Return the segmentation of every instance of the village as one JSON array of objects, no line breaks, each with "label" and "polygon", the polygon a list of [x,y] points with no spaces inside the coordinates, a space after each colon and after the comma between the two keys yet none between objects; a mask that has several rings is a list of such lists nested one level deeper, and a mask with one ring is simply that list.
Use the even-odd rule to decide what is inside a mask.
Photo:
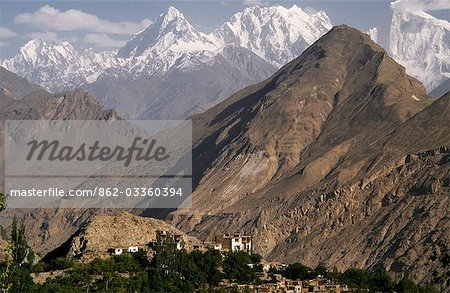
[{"label": "village", "polygon": [[[262,261],[261,266],[261,271],[255,274],[258,281],[257,284],[239,284],[231,280],[224,279],[219,284],[219,288],[226,291],[251,292],[275,292],[296,293],[319,292],[317,293],[333,292],[337,293],[351,291],[347,285],[337,283],[327,279],[320,275],[315,278],[306,280],[294,280],[284,277],[280,274],[271,272],[285,268],[287,264],[281,263]],[[135,253],[139,251],[145,251],[149,256],[153,255],[155,246],[157,241],[161,243],[171,243],[175,246],[177,250],[197,251],[204,252],[208,250],[216,250],[222,253],[231,252],[244,252],[249,254],[253,252],[252,237],[241,233],[223,234],[214,236],[214,241],[197,243],[190,241],[186,235],[178,234],[173,234],[164,230],[158,230],[156,240],[150,241],[145,245],[137,245],[126,247],[117,247],[108,249],[109,255],[121,255],[125,253]],[[252,268],[256,264],[247,264]]]}]

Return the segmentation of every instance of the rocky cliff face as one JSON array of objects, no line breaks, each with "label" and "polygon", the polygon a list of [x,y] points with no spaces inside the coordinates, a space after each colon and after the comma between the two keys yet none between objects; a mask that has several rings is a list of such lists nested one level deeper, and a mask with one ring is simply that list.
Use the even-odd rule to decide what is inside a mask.
[{"label": "rocky cliff face", "polygon": [[321,262],[336,268],[384,266],[391,271],[413,270],[417,279],[426,279],[434,264],[428,261],[427,252],[448,247],[450,223],[446,217],[449,211],[448,195],[450,142],[448,130],[441,122],[450,120],[448,109],[450,94],[437,99],[426,96],[425,88],[419,82],[405,73],[405,69],[390,58],[383,49],[370,40],[369,36],[345,26],[337,26],[305,51],[300,57],[281,68],[273,77],[258,85],[244,89],[203,114],[193,117],[194,133],[194,179],[196,188],[193,197],[194,211],[176,211],[170,215],[170,220],[180,228],[202,238],[209,238],[218,233],[242,230],[255,235],[255,248],[270,259],[289,262],[300,261],[313,266]]},{"label": "rocky cliff face", "polygon": [[[115,120],[120,118],[114,110],[108,110],[91,94],[85,90],[80,90],[56,94],[52,94],[16,75],[0,67],[0,92],[4,92],[0,105],[0,117],[4,120],[58,120],[62,119],[83,120],[94,120],[98,119]],[[0,224],[6,227],[10,225],[13,215],[24,218],[26,230],[29,235],[29,243],[36,251],[38,255],[42,255],[60,245],[76,232],[82,224],[94,214],[100,212],[104,213],[109,211],[87,210],[44,209],[28,210],[17,209],[13,210],[6,210],[0,213]],[[3,134],[0,139],[0,160],[4,165]],[[4,189],[3,173],[4,168],[0,169],[1,176],[0,189]],[[3,125],[0,125],[0,132],[3,133]]]}]

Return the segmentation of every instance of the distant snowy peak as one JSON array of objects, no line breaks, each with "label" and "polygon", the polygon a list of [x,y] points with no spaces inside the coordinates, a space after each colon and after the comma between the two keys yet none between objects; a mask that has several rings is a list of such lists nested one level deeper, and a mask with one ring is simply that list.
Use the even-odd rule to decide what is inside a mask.
[{"label": "distant snowy peak", "polygon": [[[188,71],[200,64],[207,64],[220,60],[216,56],[228,54],[232,63],[236,60],[247,58],[259,64],[264,61],[276,67],[280,67],[301,54],[304,50],[332,27],[330,20],[323,11],[312,14],[308,14],[295,5],[288,9],[281,6],[271,7],[250,7],[236,14],[227,22],[210,34],[205,34],[199,31],[174,7],[169,7],[167,11],[159,16],[144,30],[136,34],[117,52],[104,52],[98,53],[88,50],[77,52],[69,42],[58,43],[33,40],[24,45],[14,57],[4,60],[1,64],[6,68],[24,77],[53,91],[66,90],[102,79],[117,77],[138,78],[144,76],[164,75],[171,70],[179,70]],[[253,55],[237,47],[253,52],[257,56]]]},{"label": "distant snowy peak", "polygon": [[19,52],[16,56],[16,58],[21,60],[27,64],[35,66],[41,64],[41,65],[60,64],[66,64],[78,58],[76,51],[70,43],[66,42],[58,43],[40,40],[31,40],[24,45],[24,46],[20,48]]},{"label": "distant snowy peak", "polygon": [[450,77],[450,24],[447,20],[438,19],[431,15],[423,11],[409,10],[407,5],[403,5],[403,1],[397,1],[391,4],[391,13],[384,18],[383,23],[368,31],[371,38],[383,47],[394,59],[405,67],[408,73],[422,81],[428,90],[431,91],[444,81]]},{"label": "distant snowy peak", "polygon": [[275,66],[279,67],[296,57],[307,47],[328,31],[332,26],[331,22],[327,15],[322,11],[312,14],[307,14],[299,7],[295,5],[290,8],[286,8],[282,6],[262,7],[250,7],[232,16],[230,20],[217,29],[212,34],[213,38],[220,44],[237,44],[252,51]]},{"label": "distant snowy peak", "polygon": [[268,62],[279,67],[296,57],[306,48],[333,27],[327,15],[322,11],[312,14],[308,14],[295,5],[290,8],[280,6],[264,7],[250,7],[232,16],[230,20],[208,35],[197,31],[181,12],[171,6],[166,13],[162,14],[147,28],[133,37],[117,54],[118,58],[164,55],[170,59],[177,58],[184,54],[200,54],[204,52],[214,52],[227,45],[237,45],[250,50]]},{"label": "distant snowy peak", "polygon": [[91,50],[87,50],[83,52],[79,52],[68,42],[63,42],[59,43],[34,39],[29,41],[25,45],[20,48],[18,53],[11,58],[2,61],[1,65],[7,69],[45,87],[49,90],[56,91],[67,89],[72,89],[84,83],[86,79],[91,78],[106,67],[111,65],[111,52],[96,53]]},{"label": "distant snowy peak", "polygon": [[196,30],[180,11],[171,6],[166,13],[162,14],[147,28],[133,37],[116,55],[120,58],[126,58],[152,55],[170,50],[174,52],[189,52],[197,50],[212,50],[216,48],[215,44],[204,34]]}]

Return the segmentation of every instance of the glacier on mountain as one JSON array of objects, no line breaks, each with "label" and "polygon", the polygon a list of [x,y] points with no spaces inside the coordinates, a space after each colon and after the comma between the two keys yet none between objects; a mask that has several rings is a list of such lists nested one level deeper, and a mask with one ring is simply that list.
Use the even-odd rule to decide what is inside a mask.
[{"label": "glacier on mountain", "polygon": [[398,62],[405,67],[408,73],[424,83],[425,87],[430,91],[437,87],[445,81],[450,78],[450,22],[435,17],[424,11],[408,9],[408,5],[403,5],[405,1],[399,0],[391,4],[389,13],[380,25],[374,28],[369,30],[369,34],[373,40],[379,44]]}]

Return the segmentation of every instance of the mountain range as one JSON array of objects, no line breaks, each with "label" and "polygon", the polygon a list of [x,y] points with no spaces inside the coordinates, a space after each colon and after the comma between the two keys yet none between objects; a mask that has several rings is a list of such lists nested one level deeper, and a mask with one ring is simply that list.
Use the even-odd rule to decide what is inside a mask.
[{"label": "mountain range", "polygon": [[[158,211],[158,215],[179,229],[201,240],[211,240],[215,234],[240,231],[253,236],[255,250],[270,260],[285,262],[299,261],[313,267],[320,263],[340,269],[352,267],[378,268],[383,267],[392,272],[411,271],[416,280],[431,280],[432,272],[440,269],[438,260],[432,260],[431,254],[445,252],[449,245],[450,225],[448,220],[450,183],[450,134],[444,121],[449,121],[450,92],[438,98],[427,95],[425,87],[412,77],[367,35],[346,26],[336,26],[295,59],[282,67],[267,80],[239,91],[204,113],[192,116],[193,130],[193,209],[181,209],[170,212]],[[3,113],[17,119],[116,119],[116,113],[105,111],[85,90],[63,94],[40,94],[42,89],[3,69],[2,74],[3,92],[27,93],[43,103],[32,104],[24,110],[16,104]],[[39,209],[25,212],[24,219],[31,243],[41,257],[63,245],[97,214],[115,212],[89,209]],[[156,211],[133,210],[135,214],[156,216]],[[61,99],[68,102],[62,108],[52,106]],[[1,216],[8,218],[8,211]]]},{"label": "mountain range", "polygon": [[[392,5],[392,21],[365,34],[344,25],[337,26],[326,32],[329,22],[323,12],[308,15],[314,28],[323,24],[324,32],[308,33],[302,29],[308,24],[279,25],[286,20],[298,21],[299,8],[250,7],[210,34],[200,33],[174,8],[157,18],[150,27],[137,34],[118,52],[77,52],[69,43],[59,44],[32,40],[17,56],[2,62],[8,69],[30,79],[41,79],[46,89],[54,79],[65,88],[85,87],[100,95],[98,100],[86,90],[67,91],[56,95],[0,67],[2,119],[72,119],[76,120],[120,119],[114,110],[106,110],[103,104],[115,107],[128,118],[181,118],[210,108],[204,112],[190,117],[193,124],[193,209],[172,211],[134,210],[134,214],[160,216],[178,229],[201,240],[211,240],[215,234],[239,232],[253,235],[254,250],[270,260],[285,262],[299,261],[309,266],[324,265],[341,269],[352,267],[376,268],[383,267],[392,272],[411,271],[415,280],[424,281],[432,279],[432,272],[439,269],[439,261],[432,258],[432,254],[448,251],[450,243],[449,203],[450,183],[450,134],[448,130],[450,94],[445,88],[447,74],[448,25],[427,14],[409,14]],[[30,243],[39,255],[43,256],[71,240],[96,214],[116,212],[88,209],[39,209],[30,211],[16,211],[24,220]],[[415,65],[422,69],[416,73],[431,82],[427,88],[407,72],[414,72]],[[432,74],[442,82],[432,96],[426,90],[438,85],[426,74]],[[6,210],[0,217],[9,219],[13,212]],[[272,31],[254,29],[266,24]],[[278,52],[283,42],[294,42]],[[235,88],[241,89],[223,100]],[[287,29],[282,38],[278,29]],[[265,78],[261,83],[242,88]],[[409,42],[410,50],[402,43]],[[301,27],[297,32],[289,31]]]},{"label": "mountain range", "polygon": [[[289,9],[281,6],[261,7],[250,7],[232,16],[229,20],[207,35],[199,31],[173,6],[155,19],[150,26],[135,35],[118,51],[95,52],[91,49],[78,51],[68,42],[57,43],[33,39],[23,46],[16,55],[1,62],[2,66],[54,92],[79,88],[86,88],[99,98],[108,108],[115,108],[122,117],[130,119],[183,119],[192,114],[204,111],[243,87],[256,83],[268,77],[284,64],[296,57],[331,28],[332,23],[324,11],[307,14],[296,4]],[[410,12],[399,8],[398,1],[391,4],[391,8],[383,23],[369,31],[370,36],[383,47],[398,62],[406,67],[408,73],[422,81],[429,92],[438,87],[446,87],[446,81],[450,76],[449,22],[436,18],[425,12]]]},{"label": "mountain range", "polygon": [[[114,110],[106,109],[91,93],[82,89],[54,94],[37,85],[31,83],[27,80],[11,72],[0,66],[0,120],[7,120],[116,120],[121,119]],[[61,215],[60,222],[66,225],[71,223],[69,214],[63,209],[39,209],[35,210],[15,209],[0,213],[0,222],[3,227],[9,226],[12,215],[19,217],[25,216],[27,225],[39,223],[40,227],[35,227],[29,235],[37,241],[30,241],[34,247],[49,247],[61,245],[57,238],[69,238],[78,228],[59,230],[58,235],[49,235],[45,233],[46,223],[55,223],[57,215]],[[4,135],[0,135],[0,160],[1,164],[0,177],[0,189],[4,191],[4,161]],[[93,210],[86,210],[81,213],[79,209],[75,218],[79,221],[88,219],[93,215]],[[0,133],[4,134],[4,124],[0,123]]]},{"label": "mountain range", "polygon": [[98,96],[107,107],[115,108],[122,117],[136,119],[183,119],[190,115],[207,109],[239,89],[267,78],[281,65],[294,58],[319,37],[331,28],[331,23],[323,11],[309,15],[295,5],[289,9],[280,6],[263,8],[254,7],[248,8],[232,17],[231,20],[207,35],[196,30],[180,11],[173,7],[169,7],[168,11],[160,15],[149,27],[138,33],[122,48],[116,52],[107,52],[95,53],[91,50],[77,52],[70,43],[66,42],[60,44],[37,40],[32,40],[22,47],[17,55],[2,62],[2,66],[52,91],[59,91],[82,87],[86,88]]}]

